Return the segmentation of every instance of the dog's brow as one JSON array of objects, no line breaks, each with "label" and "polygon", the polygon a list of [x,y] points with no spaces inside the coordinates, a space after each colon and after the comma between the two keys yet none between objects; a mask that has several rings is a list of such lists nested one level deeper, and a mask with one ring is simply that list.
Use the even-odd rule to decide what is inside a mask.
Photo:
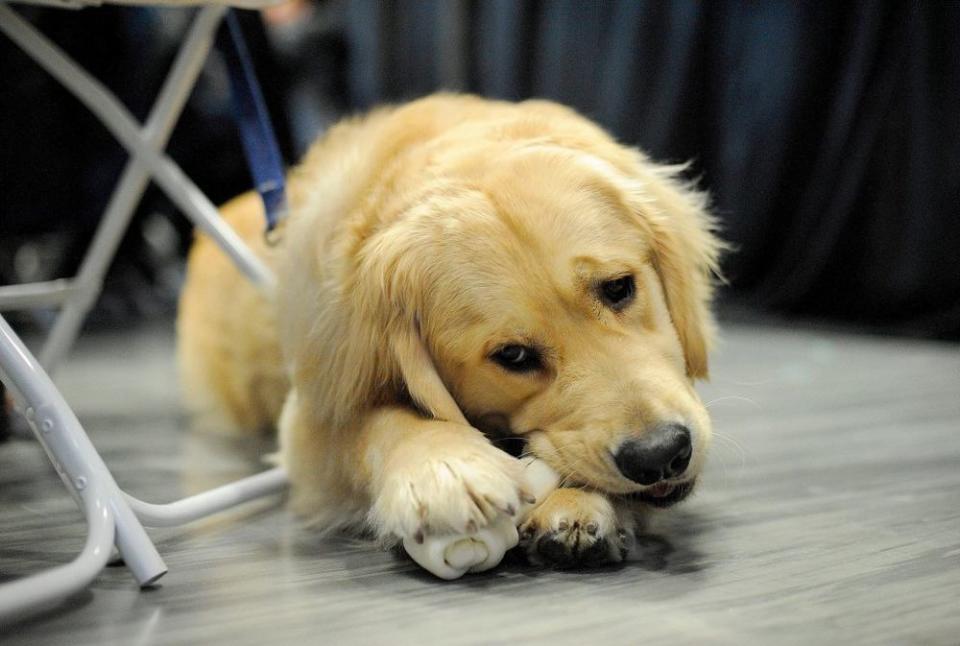
[{"label": "dog's brow", "polygon": [[637,267],[632,263],[622,260],[603,260],[590,256],[578,256],[573,259],[574,271],[578,281],[583,283],[592,284],[634,273],[637,271]]}]

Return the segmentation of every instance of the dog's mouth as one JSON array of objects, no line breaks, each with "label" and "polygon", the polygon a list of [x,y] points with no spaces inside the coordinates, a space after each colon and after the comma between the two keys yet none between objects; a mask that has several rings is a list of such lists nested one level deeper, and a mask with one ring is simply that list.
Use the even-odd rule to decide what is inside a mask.
[{"label": "dog's mouth", "polygon": [[[642,491],[618,495],[621,499],[633,502],[640,502],[653,507],[662,508],[668,508],[687,498],[694,488],[696,483],[696,478],[687,481],[675,483],[669,482],[660,482]],[[494,445],[515,457],[520,457],[529,448],[527,438],[510,434],[509,430],[501,416],[495,419],[490,416],[485,416],[475,420],[471,419],[473,425],[487,433]]]},{"label": "dog's mouth", "polygon": [[629,500],[642,502],[651,506],[662,508],[666,508],[678,503],[686,498],[693,491],[695,484],[695,480],[679,483],[660,482],[643,491],[623,495],[622,497]]}]

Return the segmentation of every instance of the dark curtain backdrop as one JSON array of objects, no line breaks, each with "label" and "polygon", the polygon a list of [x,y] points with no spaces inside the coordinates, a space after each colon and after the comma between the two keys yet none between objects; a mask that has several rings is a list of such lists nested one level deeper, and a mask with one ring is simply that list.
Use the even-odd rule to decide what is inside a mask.
[{"label": "dark curtain backdrop", "polygon": [[547,97],[573,106],[608,127],[623,141],[641,146],[659,160],[694,160],[693,172],[711,192],[727,237],[738,249],[724,263],[735,298],[780,311],[839,318],[886,329],[946,337],[960,336],[960,3],[906,2],[697,1],[487,0],[355,0],[347,4],[345,28],[349,64],[347,79],[350,104],[361,107],[424,94],[440,88],[461,89],[501,98]]},{"label": "dark curtain backdrop", "polygon": [[[772,311],[849,321],[878,330],[960,339],[960,2],[805,2],[801,0],[317,0],[308,23],[294,29],[265,29],[257,13],[242,12],[273,116],[287,151],[304,144],[340,113],[450,88],[510,99],[545,96],[573,106],[608,127],[623,141],[641,146],[661,161],[693,161],[691,173],[711,192],[727,238],[737,249],[724,262],[730,285],[724,299]],[[18,251],[49,229],[72,230],[65,248],[47,245],[60,263],[56,276],[72,272],[126,157],[90,115],[3,37],[0,41],[0,280],[17,279]],[[108,7],[76,12],[16,7],[105,81],[142,119],[162,79],[189,12]],[[214,199],[221,200],[250,187],[216,64],[210,65],[171,141],[170,152]],[[117,263],[150,275],[142,234],[135,225]],[[156,190],[148,192],[140,214],[175,212]],[[142,294],[150,287],[141,280],[116,291]],[[180,229],[183,249],[190,237],[182,218],[171,219]],[[120,268],[112,276],[132,275]]]}]

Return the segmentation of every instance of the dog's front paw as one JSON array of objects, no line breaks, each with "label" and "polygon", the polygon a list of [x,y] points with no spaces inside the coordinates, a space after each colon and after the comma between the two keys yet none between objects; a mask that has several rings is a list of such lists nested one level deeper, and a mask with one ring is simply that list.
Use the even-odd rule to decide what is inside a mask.
[{"label": "dog's front paw", "polygon": [[371,519],[381,537],[394,536],[422,542],[427,535],[472,534],[492,523],[502,514],[513,519],[524,501],[529,502],[529,495],[522,488],[522,468],[519,461],[489,444],[483,436],[459,429],[455,432],[427,432],[405,443],[387,463],[379,493],[371,510]]},{"label": "dog's front paw", "polygon": [[619,562],[624,560],[633,538],[633,520],[629,515],[619,516],[613,504],[603,495],[578,489],[562,488],[554,491],[533,510],[520,528],[520,543],[524,548],[531,563],[549,565],[562,568],[587,567]]}]

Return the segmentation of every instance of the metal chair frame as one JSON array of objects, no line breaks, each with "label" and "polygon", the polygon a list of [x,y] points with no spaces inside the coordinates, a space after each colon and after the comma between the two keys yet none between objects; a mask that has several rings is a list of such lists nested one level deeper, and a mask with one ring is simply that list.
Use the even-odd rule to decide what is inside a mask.
[{"label": "metal chair frame", "polygon": [[0,311],[55,306],[61,309],[37,361],[0,314],[0,375],[12,392],[16,408],[22,413],[63,481],[85,516],[89,530],[84,548],[72,562],[0,586],[0,623],[53,605],[89,585],[106,566],[114,546],[140,586],[148,586],[166,573],[168,568],[143,527],[175,526],[199,519],[247,501],[283,490],[288,483],[284,470],[276,468],[170,504],[149,504],[122,492],[72,410],[47,374],[60,364],[74,342],[87,313],[101,292],[103,279],[149,180],[155,181],[181,211],[218,244],[249,279],[268,292],[273,289],[274,275],[219,216],[218,210],[163,151],[206,58],[227,7],[210,5],[199,9],[148,118],[142,128],[115,96],[8,6],[0,0],[0,30],[86,105],[131,155],[114,191],[76,278],[0,287]]}]

